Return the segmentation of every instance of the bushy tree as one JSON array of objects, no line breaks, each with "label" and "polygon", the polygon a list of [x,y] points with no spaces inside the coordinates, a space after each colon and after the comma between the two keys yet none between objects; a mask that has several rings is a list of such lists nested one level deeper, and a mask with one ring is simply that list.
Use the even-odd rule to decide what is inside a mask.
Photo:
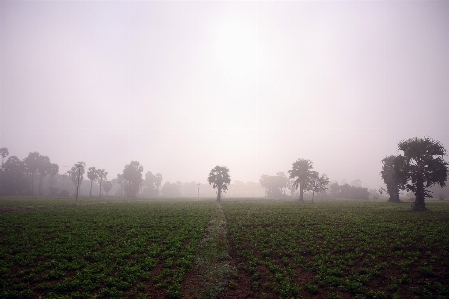
[{"label": "bushy tree", "polygon": [[161,191],[162,195],[166,197],[181,197],[181,191],[180,189],[182,185],[180,182],[175,183],[171,183],[168,181],[164,183],[164,184]]},{"label": "bushy tree", "polygon": [[443,158],[446,154],[446,150],[442,144],[438,141],[428,137],[420,138],[415,137],[399,142],[398,149],[404,153],[400,155],[394,160],[394,171],[399,180],[405,183],[406,191],[412,191],[415,195],[415,202],[413,208],[415,210],[425,210],[425,197],[433,197],[429,188],[436,184],[444,188],[446,184],[448,169],[448,164]]},{"label": "bushy tree", "polygon": [[400,202],[399,198],[399,194],[400,190],[405,190],[404,182],[401,182],[395,173],[394,168],[394,162],[397,156],[391,155],[386,157],[382,161],[382,167],[381,176],[387,188],[386,192],[389,194],[389,202]]},{"label": "bushy tree", "polygon": [[158,173],[159,174],[155,175],[150,171],[148,171],[145,175],[145,180],[143,181],[144,187],[142,193],[144,195],[150,197],[155,197],[159,196],[159,193],[158,186],[160,186],[162,179],[162,175]]},{"label": "bushy tree", "polygon": [[297,161],[292,164],[292,169],[288,171],[291,179],[295,179],[294,185],[297,190],[298,187],[300,188],[299,197],[299,201],[304,201],[303,195],[305,190],[305,188],[309,181],[312,175],[313,164],[312,161],[304,159],[298,159]]},{"label": "bushy tree", "polygon": [[108,196],[108,192],[112,189],[112,183],[109,181],[105,181],[103,185],[103,187],[107,194],[106,196]]},{"label": "bushy tree", "polygon": [[7,160],[3,165],[2,177],[1,184],[2,193],[6,195],[10,195],[23,194],[28,189],[26,181],[24,177],[25,171],[26,170],[25,163],[19,159],[15,156],[10,156]]},{"label": "bushy tree", "polygon": [[123,188],[124,190],[123,186],[124,180],[123,174],[117,174],[117,184],[121,185],[120,186],[120,196],[123,196]]},{"label": "bushy tree", "polygon": [[314,201],[314,197],[315,193],[319,193],[325,191],[327,188],[328,183],[329,185],[329,180],[327,176],[324,174],[320,176],[318,172],[314,171],[311,171],[311,175],[310,175],[308,183],[306,187],[307,191],[312,192],[312,202]]},{"label": "bushy tree", "polygon": [[369,199],[370,193],[367,188],[352,186],[348,184],[339,185],[339,184],[335,182],[335,183],[331,184],[329,188],[329,190],[331,197],[335,198],[356,199]]},{"label": "bushy tree", "polygon": [[39,167],[39,160],[40,154],[37,152],[31,152],[23,161],[25,164],[26,169],[27,169],[31,176],[30,185],[31,189],[31,193],[34,194],[34,175],[37,171]]},{"label": "bushy tree", "polygon": [[131,163],[125,166],[124,170],[123,171],[123,181],[125,194],[129,197],[136,197],[140,189],[143,180],[142,178],[143,168],[138,161],[131,161]]},{"label": "bushy tree", "polygon": [[157,189],[159,190],[160,185],[161,187],[162,178],[163,180],[162,175],[163,174],[157,173],[156,175],[157,179],[155,183]]},{"label": "bushy tree", "polygon": [[262,187],[264,187],[266,191],[266,196],[271,197],[279,197],[283,196],[283,192],[282,194],[283,188],[287,187],[288,180],[283,172],[278,172],[276,176],[265,175],[267,174],[262,175],[259,181]]},{"label": "bushy tree", "polygon": [[229,173],[229,169],[225,166],[217,166],[211,170],[207,179],[209,184],[213,186],[214,189],[217,189],[217,201],[221,201],[221,194],[222,192],[226,192],[227,188],[231,181]]}]

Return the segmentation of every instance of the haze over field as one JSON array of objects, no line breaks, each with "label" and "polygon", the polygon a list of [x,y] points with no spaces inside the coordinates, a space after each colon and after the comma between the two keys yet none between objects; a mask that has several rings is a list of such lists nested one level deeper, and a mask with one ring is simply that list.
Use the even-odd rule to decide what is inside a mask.
[{"label": "haze over field", "polygon": [[335,181],[360,179],[365,186],[376,187],[381,185],[381,160],[387,155],[397,153],[396,146],[400,140],[412,137],[430,136],[449,148],[449,1],[367,2],[363,1],[247,2],[188,1],[184,2],[104,1],[0,1],[0,146],[22,159],[32,151],[38,151],[60,165],[60,173],[66,172],[76,161],[85,161],[87,165],[106,169],[112,179],[133,159],[144,165],[144,172],[162,173],[165,181],[206,181],[210,169],[219,164],[229,167],[232,180],[258,181],[262,174],[274,175],[280,171],[287,172],[297,158],[312,159],[316,170]]}]

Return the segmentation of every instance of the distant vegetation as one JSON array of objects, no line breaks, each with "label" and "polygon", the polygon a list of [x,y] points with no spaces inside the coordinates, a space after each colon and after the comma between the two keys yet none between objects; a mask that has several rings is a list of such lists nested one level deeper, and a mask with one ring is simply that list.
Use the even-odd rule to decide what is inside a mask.
[{"label": "distant vegetation", "polygon": [[[389,195],[389,202],[400,202],[399,196],[402,191],[412,192],[415,197],[414,210],[425,210],[425,198],[432,197],[432,187],[436,185],[442,187],[446,186],[448,164],[444,159],[447,150],[437,141],[425,136],[425,138],[412,138],[398,143],[398,150],[404,153],[397,156],[391,155],[381,160],[382,164],[381,175],[386,187],[379,190],[362,187],[359,180],[352,184],[331,182],[328,177],[315,171],[311,160],[301,158],[295,161],[287,175],[283,172],[279,172],[275,175],[262,175],[258,183],[236,181],[231,184],[228,168],[218,166],[213,169],[207,179],[210,186],[195,182],[163,182],[162,174],[147,171],[143,177],[144,167],[137,161],[131,161],[116,178],[108,181],[108,171],[91,166],[87,169],[86,163],[82,161],[75,163],[66,173],[60,174],[60,166],[51,162],[49,157],[32,151],[23,161],[14,156],[10,156],[5,163],[4,159],[9,156],[8,148],[1,148],[2,164],[0,175],[0,196],[22,195],[61,196],[76,195],[78,190],[85,196],[102,196],[105,191],[107,196],[146,197],[178,197],[183,196],[192,197],[203,196],[209,197],[216,196],[219,201],[224,193],[232,197],[238,196],[278,198],[297,197],[301,203],[308,196],[313,203],[315,196],[324,199],[335,198],[358,199],[377,199],[384,192]],[[90,182],[89,186],[83,184],[85,172]],[[444,200],[446,194],[440,193],[438,198]]]}]

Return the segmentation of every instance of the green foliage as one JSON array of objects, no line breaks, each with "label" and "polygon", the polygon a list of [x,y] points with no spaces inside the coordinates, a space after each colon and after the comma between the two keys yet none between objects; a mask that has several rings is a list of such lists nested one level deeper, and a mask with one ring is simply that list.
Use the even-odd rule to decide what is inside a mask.
[{"label": "green foliage", "polygon": [[381,176],[387,188],[386,192],[390,195],[389,202],[400,202],[399,197],[399,191],[405,189],[405,181],[400,181],[400,178],[396,174],[394,170],[394,162],[397,156],[392,155],[385,157],[382,161],[382,167]]},{"label": "green foliage", "polygon": [[[252,280],[251,287],[256,286],[258,292],[267,294],[271,297],[292,298],[319,296],[330,298],[351,297],[370,298],[407,297],[407,290],[416,285],[418,294],[431,294],[435,299],[442,293],[435,283],[449,279],[449,255],[449,235],[446,228],[449,220],[449,205],[444,202],[430,202],[433,213],[411,213],[407,204],[390,205],[386,203],[374,202],[346,201],[319,202],[313,205],[298,205],[292,202],[246,201],[244,202],[224,202],[223,206],[228,222],[229,238],[234,250],[235,262],[241,274]],[[424,291],[421,286],[430,281],[433,285]],[[379,280],[387,282],[379,285]]]},{"label": "green foliage", "polygon": [[312,161],[304,159],[298,159],[297,161],[292,164],[292,169],[288,171],[290,180],[291,179],[295,179],[294,186],[297,189],[299,185],[300,188],[300,195],[299,200],[303,202],[303,193],[306,189],[306,186],[312,175],[313,164]]},{"label": "green foliage", "polygon": [[[151,288],[159,287],[170,298],[179,298],[181,294],[181,283],[188,270],[192,268],[198,245],[204,234],[204,229],[210,219],[213,207],[211,202],[193,204],[181,201],[168,203],[159,201],[123,203],[111,199],[107,205],[86,201],[77,207],[60,200],[42,200],[38,201],[24,200],[0,200],[0,207],[15,205],[36,206],[46,206],[46,209],[30,209],[2,214],[0,218],[0,230],[2,234],[0,241],[0,278],[2,291],[0,297],[14,297],[27,298],[28,294],[38,294],[44,298],[85,298],[97,296],[99,298],[145,297],[147,292],[146,284]],[[161,267],[163,271],[155,274]],[[166,260],[172,261],[167,265]]]},{"label": "green foliage", "polygon": [[406,189],[412,191],[416,197],[414,208],[416,210],[425,210],[425,197],[432,197],[431,192],[427,189],[436,184],[442,187],[446,185],[448,170],[448,164],[443,158],[446,154],[446,150],[441,143],[428,137],[420,138],[415,138],[401,141],[398,145],[398,150],[403,151],[403,155],[399,155],[394,161],[394,172],[399,181],[404,182]]},{"label": "green foliage", "polygon": [[210,172],[208,176],[208,183],[213,186],[214,189],[217,189],[217,201],[221,201],[221,192],[226,192],[227,188],[231,181],[229,173],[229,169],[225,166],[218,166],[217,164],[217,166],[213,168]]},{"label": "green foliage", "polygon": [[126,165],[123,171],[123,181],[125,194],[129,197],[136,197],[137,193],[138,193],[143,180],[142,178],[143,166],[137,161],[131,161],[131,163]]}]

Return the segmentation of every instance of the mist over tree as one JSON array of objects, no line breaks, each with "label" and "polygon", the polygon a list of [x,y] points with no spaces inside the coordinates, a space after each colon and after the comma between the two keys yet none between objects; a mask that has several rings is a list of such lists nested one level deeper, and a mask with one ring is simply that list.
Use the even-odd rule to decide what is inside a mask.
[{"label": "mist over tree", "polygon": [[97,169],[94,167],[89,167],[87,174],[88,177],[91,182],[90,193],[90,197],[92,197],[92,190],[93,180],[94,182],[97,178],[98,179]]},{"label": "mist over tree", "polygon": [[54,163],[50,165],[50,172],[49,170],[50,178],[50,192],[49,194],[51,197],[52,193],[52,184],[54,176],[56,176],[59,172],[59,166],[56,164]]},{"label": "mist over tree", "polygon": [[117,174],[117,184],[121,185],[120,186],[120,196],[123,196],[124,192],[123,190],[124,190],[123,188],[124,178],[123,174]]},{"label": "mist over tree", "polygon": [[155,197],[159,196],[159,191],[158,186],[160,186],[162,181],[162,175],[159,173],[155,175],[150,171],[148,171],[145,175],[145,179],[143,182],[143,188],[142,195],[150,197]]},{"label": "mist over tree", "polygon": [[130,164],[126,165],[123,171],[123,182],[125,194],[129,197],[136,197],[140,189],[141,184],[143,180],[142,178],[143,168],[138,161],[132,161]]},{"label": "mist over tree", "polygon": [[389,196],[389,202],[396,202],[396,203],[400,202],[399,195],[400,190],[404,190],[405,188],[404,183],[406,182],[401,182],[395,173],[394,168],[394,162],[397,156],[392,155],[385,157],[382,161],[382,167],[381,176],[387,188],[386,191]]},{"label": "mist over tree", "polygon": [[38,171],[40,175],[39,178],[39,185],[38,183],[39,190],[38,194],[40,195],[44,195],[43,194],[42,188],[44,177],[50,173],[51,165],[50,159],[48,156],[44,156],[40,155],[38,158]]},{"label": "mist over tree", "polygon": [[159,192],[159,188],[161,185],[162,181],[163,177],[162,179],[162,174],[158,173],[156,175],[157,179],[155,183],[156,187],[158,190]]},{"label": "mist over tree", "polygon": [[288,183],[288,179],[283,172],[278,172],[276,176],[272,176],[264,174],[261,177],[259,181],[261,186],[265,188],[266,196],[271,197],[280,197],[285,196],[285,192],[283,195],[283,190],[287,187]]},{"label": "mist over tree", "polygon": [[304,197],[303,196],[306,186],[308,183],[312,175],[313,164],[312,161],[304,159],[298,159],[297,161],[292,164],[292,169],[288,171],[291,179],[295,179],[294,185],[297,190],[298,187],[300,188],[299,197],[298,201],[304,201]]},{"label": "mist over tree", "polygon": [[0,148],[0,154],[2,157],[2,168],[3,166],[3,159],[9,155],[9,152],[7,148]]},{"label": "mist over tree", "polygon": [[221,201],[221,194],[222,192],[226,192],[227,188],[231,181],[229,173],[229,169],[225,166],[221,166],[223,167],[217,165],[217,166],[213,168],[210,172],[207,180],[209,184],[213,186],[214,189],[217,189],[217,201]]},{"label": "mist over tree", "polygon": [[[369,199],[370,195],[370,193],[367,188],[359,187],[348,184],[347,183],[340,185],[336,182],[333,183],[329,185],[329,195],[331,198],[354,199]],[[361,184],[356,184],[359,185]]]},{"label": "mist over tree", "polygon": [[80,185],[81,185],[84,178],[86,163],[82,161],[78,161],[80,162],[75,163],[70,172],[70,176],[72,183],[77,187],[77,191]]},{"label": "mist over tree", "polygon": [[26,171],[26,167],[24,162],[19,159],[15,156],[10,156],[4,164],[2,169],[0,186],[1,188],[1,194],[10,195],[25,194],[29,189],[29,184],[24,177]]},{"label": "mist over tree", "polygon": [[98,179],[100,184],[99,183],[100,187],[100,198],[102,195],[102,185],[103,181],[107,179],[108,172],[105,171],[105,169],[97,169],[96,171]]},{"label": "mist over tree", "polygon": [[320,176],[318,172],[314,171],[311,171],[308,183],[305,189],[308,191],[312,192],[312,202],[314,202],[314,197],[315,193],[319,193],[324,191],[327,190],[327,186],[329,183],[329,178],[324,174]]},{"label": "mist over tree", "polygon": [[178,181],[179,182],[173,183],[171,183],[168,181],[163,184],[161,192],[164,197],[179,197],[182,195],[181,192],[182,183]]},{"label": "mist over tree", "polygon": [[420,138],[415,137],[399,142],[398,149],[404,153],[400,155],[394,160],[394,171],[399,180],[405,182],[406,189],[411,191],[415,194],[414,210],[421,211],[426,209],[425,204],[425,197],[433,198],[429,188],[436,184],[443,188],[446,184],[448,169],[448,163],[443,159],[446,154],[446,150],[442,144],[438,141],[428,137]]},{"label": "mist over tree", "polygon": [[112,189],[112,182],[110,181],[105,181],[103,185],[103,187],[106,192],[106,196],[108,196],[108,192]]},{"label": "mist over tree", "polygon": [[30,180],[31,194],[34,194],[34,175],[37,171],[39,166],[39,160],[40,154],[37,152],[31,152],[25,159],[24,157],[24,161],[26,169],[29,171],[31,178]]}]

